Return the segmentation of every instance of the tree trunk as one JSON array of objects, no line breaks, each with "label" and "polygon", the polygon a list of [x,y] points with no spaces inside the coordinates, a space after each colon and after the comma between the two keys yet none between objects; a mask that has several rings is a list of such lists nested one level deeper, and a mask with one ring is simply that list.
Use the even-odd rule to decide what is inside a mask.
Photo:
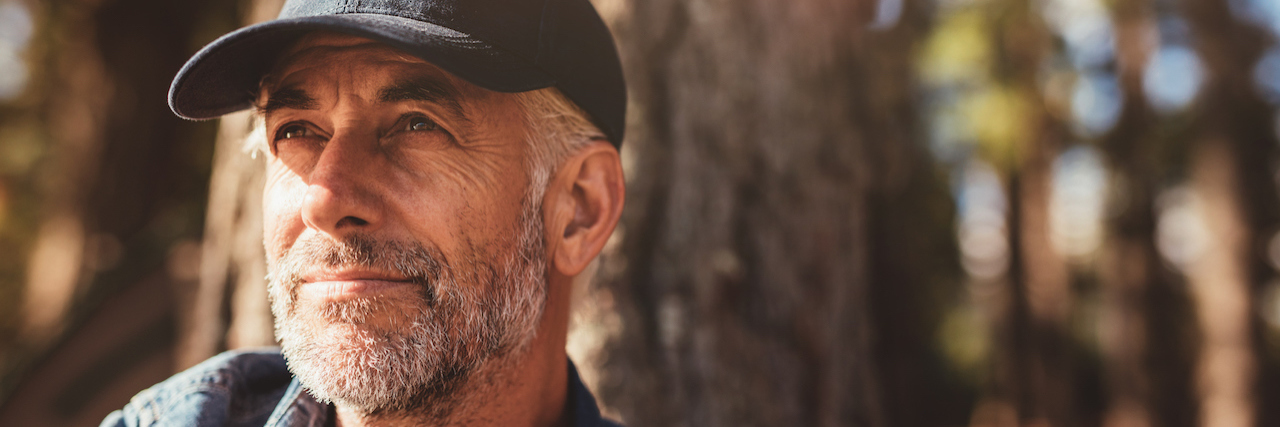
[{"label": "tree trunk", "polygon": [[[931,28],[933,11],[923,2],[905,2],[900,21],[890,29],[863,33],[865,50],[861,55],[861,72],[851,82],[862,96],[850,100],[857,110],[857,129],[873,143],[865,145],[867,162],[863,163],[868,181],[866,238],[869,280],[867,304],[871,317],[873,359],[885,426],[935,426],[962,425],[968,421],[975,393],[948,376],[946,363],[936,350],[937,328],[950,300],[958,296],[962,274],[956,238],[955,208],[946,179],[926,148],[926,125],[917,112],[919,108],[915,52]],[[931,402],[929,411],[920,411],[920,402]]]},{"label": "tree trunk", "polygon": [[195,256],[190,240],[198,236],[208,152],[200,146],[211,128],[174,117],[165,104],[167,83],[186,60],[192,29],[199,21],[218,26],[217,3],[160,1],[62,2],[49,6],[50,21],[67,30],[51,45],[50,72],[43,119],[52,139],[45,179],[43,216],[28,270],[25,335],[35,349],[57,340],[66,326],[75,324],[98,300],[162,270],[178,294],[194,279]]},{"label": "tree trunk", "polygon": [[863,101],[881,89],[867,79],[873,66],[868,41],[859,22],[866,22],[867,4],[840,0],[769,1],[761,0],[635,1],[620,36],[639,121],[632,126],[624,150],[632,176],[620,252],[605,264],[626,264],[606,279],[618,305],[623,330],[613,341],[600,391],[632,425],[815,425],[886,425],[870,342],[874,339],[869,305],[868,204],[871,169],[879,160],[869,145],[903,141],[900,137],[873,133],[876,116],[868,114]]},{"label": "tree trunk", "polygon": [[1238,21],[1224,1],[1184,0],[1186,14],[1196,37],[1197,50],[1207,67],[1209,75],[1204,89],[1202,114],[1198,123],[1198,145],[1192,168],[1193,186],[1203,202],[1202,214],[1210,239],[1204,254],[1194,262],[1189,273],[1190,286],[1195,298],[1202,338],[1197,375],[1202,427],[1272,425],[1279,421],[1274,405],[1258,404],[1276,399],[1277,369],[1263,351],[1261,325],[1253,304],[1265,283],[1276,275],[1264,261],[1267,240],[1280,221],[1280,201],[1277,197],[1272,165],[1277,153],[1273,109],[1260,98],[1252,86],[1252,68],[1271,42],[1266,30]]},{"label": "tree trunk", "polygon": [[[1109,200],[1113,205],[1119,202],[1118,213],[1107,221],[1107,239],[1099,265],[1102,313],[1106,328],[1099,336],[1106,387],[1111,397],[1102,423],[1106,427],[1146,427],[1190,422],[1174,418],[1153,424],[1152,371],[1146,362],[1149,352],[1147,295],[1163,284],[1159,282],[1162,268],[1156,246],[1156,215],[1154,202],[1158,189],[1156,179],[1158,159],[1152,128],[1156,118],[1147,103],[1142,82],[1143,74],[1154,48],[1152,37],[1156,30],[1148,0],[1129,0],[1118,3],[1113,16],[1116,33],[1118,76],[1124,101],[1116,126],[1103,138],[1101,144],[1109,160],[1112,185],[1124,188],[1116,192],[1125,198]],[[1172,370],[1155,374],[1180,375],[1185,371]]]},{"label": "tree trunk", "polygon": [[998,314],[995,392],[1016,410],[1020,422],[1067,426],[1075,425],[1073,358],[1074,345],[1069,334],[1069,322],[1074,304],[1066,262],[1052,245],[1049,212],[1053,164],[1066,138],[1066,127],[1041,106],[1046,105],[1041,91],[1040,70],[1053,49],[1049,32],[1030,0],[1010,0],[999,4],[997,17],[996,50],[999,54],[994,73],[996,79],[1016,94],[1027,109],[1021,112],[1027,130],[1014,145],[1006,186],[1010,212],[1008,219],[1010,258],[1004,310]]},{"label": "tree trunk", "polygon": [[[107,75],[100,52],[95,44],[92,10],[65,8],[58,11],[74,30],[68,35],[61,55],[51,59],[60,90],[49,98],[49,120],[54,142],[51,148],[51,169],[60,172],[49,176],[53,181],[49,186],[42,209],[44,218],[39,227],[28,267],[24,309],[24,335],[34,340],[48,339],[59,335],[68,311],[80,289],[85,252],[88,183],[96,181],[103,147],[106,116],[115,88]],[[77,114],[55,114],[64,111],[77,112]]]},{"label": "tree trunk", "polygon": [[[200,278],[192,308],[186,311],[184,332],[181,337],[179,363],[185,366],[193,365],[226,349],[275,345],[273,321],[267,297],[266,272],[261,205],[265,170],[264,157],[245,151],[245,140],[252,126],[250,114],[246,111],[222,117],[215,149],[205,226],[205,238],[202,244]],[[247,0],[242,24],[247,25],[274,19],[283,4],[283,0]]]},{"label": "tree trunk", "polygon": [[1196,305],[1203,342],[1196,371],[1200,399],[1201,427],[1246,427],[1255,425],[1253,388],[1256,363],[1250,344],[1250,309],[1247,271],[1249,227],[1244,218],[1242,202],[1236,192],[1239,185],[1234,174],[1237,162],[1226,141],[1216,139],[1203,142],[1197,152],[1193,167],[1194,190],[1201,199],[1202,213],[1210,239],[1206,249],[1189,268],[1188,279]]},{"label": "tree trunk", "polygon": [[205,226],[205,237],[202,243],[200,277],[191,309],[187,311],[178,356],[180,366],[192,366],[228,348],[271,345],[275,344],[272,319],[267,299],[265,255],[262,242],[262,211],[261,204],[265,170],[262,158],[245,152],[245,137],[252,127],[248,111],[223,117],[216,144]]}]

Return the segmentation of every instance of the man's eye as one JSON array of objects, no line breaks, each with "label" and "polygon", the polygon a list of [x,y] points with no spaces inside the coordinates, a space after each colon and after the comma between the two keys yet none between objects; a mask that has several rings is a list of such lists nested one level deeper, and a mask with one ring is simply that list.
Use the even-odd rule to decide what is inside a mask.
[{"label": "man's eye", "polygon": [[292,124],[284,127],[278,132],[276,140],[287,139],[311,136],[315,134],[308,128],[300,124]]},{"label": "man's eye", "polygon": [[439,126],[431,120],[425,117],[419,116],[408,118],[406,130],[411,131],[430,131],[439,129]]}]

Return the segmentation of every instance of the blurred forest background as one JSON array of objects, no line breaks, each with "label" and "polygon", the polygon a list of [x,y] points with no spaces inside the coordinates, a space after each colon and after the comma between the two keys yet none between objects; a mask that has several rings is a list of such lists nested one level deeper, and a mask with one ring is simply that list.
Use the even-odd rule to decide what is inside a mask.
[{"label": "blurred forest background", "polygon": [[[569,350],[607,412],[635,426],[1280,426],[1280,7],[1273,0],[595,0],[620,45],[632,101],[623,154],[630,192],[623,222],[590,279],[577,284]],[[164,105],[170,79],[192,53],[224,32],[275,16],[280,0],[0,0],[0,426],[92,425],[134,393],[221,350],[272,344],[260,235],[261,162],[239,149],[249,121],[243,113],[214,122],[185,122]]]}]

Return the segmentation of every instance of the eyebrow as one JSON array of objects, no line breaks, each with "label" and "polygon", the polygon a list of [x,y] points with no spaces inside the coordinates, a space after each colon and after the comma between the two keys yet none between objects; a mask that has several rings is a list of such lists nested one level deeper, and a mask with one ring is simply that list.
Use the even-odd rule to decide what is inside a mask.
[{"label": "eyebrow", "polygon": [[260,113],[267,114],[284,108],[304,110],[312,110],[318,108],[318,102],[303,90],[298,88],[286,87],[273,91],[268,95],[266,104],[259,109]]},{"label": "eyebrow", "polygon": [[382,103],[388,103],[408,101],[417,101],[437,104],[447,109],[458,118],[466,118],[457,93],[451,85],[429,77],[414,77],[397,81],[391,85],[383,88],[379,91],[378,101]]},{"label": "eyebrow", "polygon": [[[414,77],[400,80],[378,91],[378,103],[389,103],[411,101],[417,101],[437,104],[442,106],[459,119],[466,119],[458,94],[452,86],[438,80],[426,77]],[[260,114],[266,115],[281,109],[313,110],[318,108],[318,101],[304,90],[296,87],[285,87],[273,91],[267,95],[267,103],[258,109]]]}]

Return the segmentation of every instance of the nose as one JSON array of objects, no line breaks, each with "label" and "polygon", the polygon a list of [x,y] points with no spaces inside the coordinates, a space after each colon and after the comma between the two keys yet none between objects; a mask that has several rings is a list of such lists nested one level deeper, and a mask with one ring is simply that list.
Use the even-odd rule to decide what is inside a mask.
[{"label": "nose", "polygon": [[363,148],[357,139],[335,134],[325,146],[307,177],[307,187],[301,209],[302,219],[308,227],[331,236],[338,240],[354,232],[370,232],[382,225],[382,203],[374,191],[373,169],[374,155]]}]

